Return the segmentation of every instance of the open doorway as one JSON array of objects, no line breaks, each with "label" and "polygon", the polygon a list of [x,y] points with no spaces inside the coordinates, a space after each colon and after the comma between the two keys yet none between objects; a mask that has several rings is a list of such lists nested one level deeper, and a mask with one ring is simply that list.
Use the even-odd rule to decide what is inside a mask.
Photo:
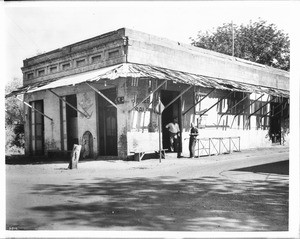
[{"label": "open doorway", "polygon": [[[106,100],[102,96],[98,95],[98,114],[99,120],[98,124],[99,128],[99,154],[102,156],[118,156],[117,145],[117,109]],[[104,95],[112,101],[116,100],[116,87],[111,89],[101,90]]]},{"label": "open doorway", "polygon": [[271,102],[270,104],[270,108],[275,110],[271,113],[273,114],[270,118],[270,125],[269,134],[273,144],[280,144],[281,140],[281,114],[278,113],[281,111],[281,107],[278,107],[280,103],[275,102]]},{"label": "open doorway", "polygon": [[[173,120],[177,117],[179,126],[181,126],[181,118],[180,109],[181,103],[180,98],[179,98],[163,111],[162,116],[162,140],[163,148],[167,150],[170,146],[170,142],[168,128],[167,130],[165,126],[169,123],[174,121]],[[179,95],[179,92],[175,91],[163,90],[161,92],[161,101],[164,106],[165,106],[171,102],[175,97]]]},{"label": "open doorway", "polygon": [[[67,104],[66,105],[66,120],[67,140],[67,150],[72,150],[74,144],[78,144],[79,143],[78,136],[78,112],[72,108]],[[66,101],[67,102],[73,106],[77,107],[77,99],[76,94],[72,94],[74,95],[68,95],[65,97]]]}]

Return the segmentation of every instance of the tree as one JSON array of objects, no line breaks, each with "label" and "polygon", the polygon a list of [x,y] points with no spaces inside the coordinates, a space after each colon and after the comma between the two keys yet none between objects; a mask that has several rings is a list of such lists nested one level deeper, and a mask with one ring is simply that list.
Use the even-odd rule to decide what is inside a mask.
[{"label": "tree", "polygon": [[[24,123],[23,109],[23,105],[21,101],[20,101],[13,96],[12,97],[6,98],[5,101],[5,106],[6,114],[5,121],[7,125],[11,125],[15,123],[22,124]],[[17,88],[22,86],[22,80],[18,78],[14,78],[13,80],[8,83],[5,87],[5,94],[7,94],[17,89]]]},{"label": "tree", "polygon": [[[5,112],[6,110],[5,118],[6,140],[6,153],[22,153],[24,150],[24,122],[23,103],[17,99],[13,96],[5,99]],[[22,85],[21,79],[15,78],[5,86],[5,95],[15,90]]]},{"label": "tree", "polygon": [[228,55],[232,55],[233,41],[234,38],[234,56],[237,57],[284,70],[289,70],[290,66],[290,41],[288,35],[282,31],[277,29],[274,24],[269,24],[264,20],[259,19],[257,22],[251,22],[246,25],[241,24],[240,26],[230,23],[226,23],[219,27],[213,32],[206,31],[206,32],[199,31],[197,35],[196,39],[190,38],[194,46],[223,53]]}]

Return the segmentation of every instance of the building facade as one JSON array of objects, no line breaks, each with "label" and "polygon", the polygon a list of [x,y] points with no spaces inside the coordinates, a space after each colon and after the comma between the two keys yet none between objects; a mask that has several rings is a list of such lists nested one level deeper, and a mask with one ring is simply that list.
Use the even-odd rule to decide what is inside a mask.
[{"label": "building facade", "polygon": [[[112,156],[124,159],[136,152],[156,152],[159,148],[159,133],[161,128],[162,148],[169,148],[168,134],[165,125],[174,119],[178,119],[182,134],[181,138],[183,155],[188,155],[188,142],[190,123],[196,123],[199,129],[199,155],[215,154],[240,149],[266,147],[275,144],[289,144],[289,73],[284,71],[214,52],[132,30],[123,28],[24,60],[23,73],[23,87],[12,94],[24,94],[26,125],[25,123],[26,155],[46,155],[50,153],[71,151],[74,143],[82,145],[82,154],[84,158],[96,158],[100,156]],[[160,101],[164,107],[162,114],[156,111]]]}]

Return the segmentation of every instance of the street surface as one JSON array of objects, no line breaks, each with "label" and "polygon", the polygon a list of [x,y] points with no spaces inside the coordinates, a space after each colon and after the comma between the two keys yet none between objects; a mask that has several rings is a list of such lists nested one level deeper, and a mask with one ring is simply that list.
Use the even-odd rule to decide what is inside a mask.
[{"label": "street surface", "polygon": [[80,162],[77,170],[67,170],[68,163],[13,165],[6,165],[6,214],[7,230],[90,230],[169,231],[288,231],[288,223],[289,161],[289,148],[276,147],[268,149],[237,152],[230,155],[223,155],[190,159],[184,158],[178,159],[169,154],[160,164],[158,159],[151,159],[140,162],[127,161],[100,161]]}]

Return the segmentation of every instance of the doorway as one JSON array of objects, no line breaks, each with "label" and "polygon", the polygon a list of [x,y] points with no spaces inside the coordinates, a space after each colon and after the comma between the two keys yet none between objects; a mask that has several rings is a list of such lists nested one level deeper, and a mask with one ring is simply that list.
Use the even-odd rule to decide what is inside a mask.
[{"label": "doorway", "polygon": [[[98,95],[98,114],[99,120],[98,124],[99,128],[99,154],[102,156],[118,156],[117,145],[117,109],[106,100],[102,96]],[[104,95],[112,101],[116,100],[116,88],[111,88],[113,89],[101,90]]]},{"label": "doorway", "polygon": [[277,107],[280,103],[275,102],[271,102],[270,104],[270,108],[273,109],[275,109],[273,113],[272,111],[273,116],[270,117],[270,127],[269,134],[273,144],[279,144],[281,141],[281,114],[278,113],[281,111],[281,107]]},{"label": "doorway", "polygon": [[[72,150],[74,144],[78,144],[79,143],[78,136],[78,112],[72,108],[67,104],[66,105],[66,119],[67,139],[67,150]],[[71,95],[69,95],[65,97],[66,101],[72,105],[73,106],[77,107],[77,98],[75,94]]]},{"label": "doorway", "polygon": [[[168,149],[170,145],[169,133],[165,126],[176,118],[178,119],[178,123],[180,127],[181,131],[181,113],[180,115],[181,109],[180,110],[181,102],[180,98],[179,98],[163,111],[162,116],[162,141],[163,147],[164,149]],[[175,97],[179,95],[179,92],[175,91],[163,90],[161,90],[161,101],[164,106],[165,106],[171,102]]]},{"label": "doorway", "polygon": [[31,111],[30,117],[31,127],[31,153],[34,155],[43,155],[44,153],[44,116],[38,112],[44,113],[44,107],[43,100],[39,100],[37,101],[30,102],[30,105],[34,108],[39,111],[39,112],[30,109]]}]

